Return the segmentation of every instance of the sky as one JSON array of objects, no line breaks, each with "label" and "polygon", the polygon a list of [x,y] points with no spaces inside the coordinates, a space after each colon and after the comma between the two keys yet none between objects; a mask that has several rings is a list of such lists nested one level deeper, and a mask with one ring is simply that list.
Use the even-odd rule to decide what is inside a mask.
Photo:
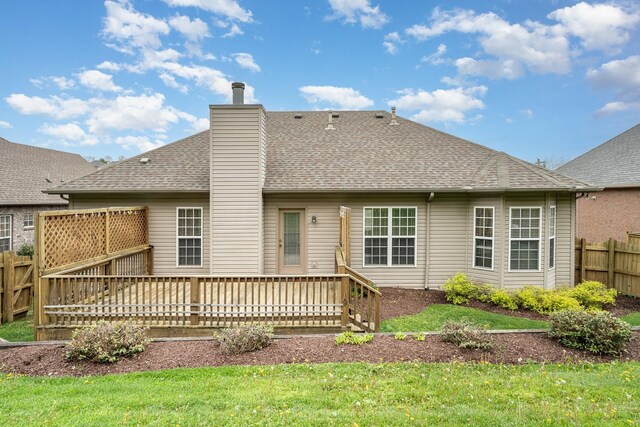
[{"label": "sky", "polygon": [[263,104],[270,111],[325,110],[388,110],[395,105],[398,115],[533,162],[540,157],[555,165],[574,158],[640,122],[640,1],[620,0],[602,2],[549,0],[474,1],[268,0],[23,0],[0,2],[0,135],[10,141],[78,153],[90,157],[129,157],[208,128],[208,104],[230,103],[232,81],[247,82],[246,102]]}]

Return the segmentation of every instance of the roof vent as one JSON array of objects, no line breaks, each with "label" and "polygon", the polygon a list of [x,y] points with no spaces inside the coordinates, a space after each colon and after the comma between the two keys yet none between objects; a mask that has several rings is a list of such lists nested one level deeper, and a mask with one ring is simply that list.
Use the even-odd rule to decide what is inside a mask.
[{"label": "roof vent", "polygon": [[144,158],[140,158],[139,162],[141,163],[139,164],[148,164],[150,161],[151,160],[147,157],[142,157]]},{"label": "roof vent", "polygon": [[240,105],[244,104],[244,98],[245,84],[241,82],[235,82],[233,83],[232,84],[232,101],[234,105]]},{"label": "roof vent", "polygon": [[336,129],[333,125],[332,121],[333,117],[334,117],[332,112],[329,112],[328,121],[328,123],[326,127],[325,126],[325,130],[336,130]]},{"label": "roof vent", "polygon": [[332,118],[338,118],[340,117],[339,113],[332,113]]},{"label": "roof vent", "polygon": [[53,183],[53,181],[49,178],[48,177],[44,179],[49,183]]},{"label": "roof vent", "polygon": [[375,114],[375,118],[377,119],[381,119],[385,117],[384,116],[382,112],[376,112]]},{"label": "roof vent", "polygon": [[396,107],[391,107],[391,121],[389,124],[389,125],[394,126],[398,125],[398,123],[396,119]]},{"label": "roof vent", "polygon": [[294,118],[297,119],[302,119],[303,115],[302,117],[302,114],[298,113],[294,115]]}]

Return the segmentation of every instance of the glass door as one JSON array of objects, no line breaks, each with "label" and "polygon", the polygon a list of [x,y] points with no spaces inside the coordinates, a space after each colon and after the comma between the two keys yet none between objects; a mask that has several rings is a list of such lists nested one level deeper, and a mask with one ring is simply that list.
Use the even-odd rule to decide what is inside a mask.
[{"label": "glass door", "polygon": [[278,238],[279,262],[279,272],[282,274],[304,274],[306,271],[306,251],[304,210],[298,209],[281,209],[280,212]]}]

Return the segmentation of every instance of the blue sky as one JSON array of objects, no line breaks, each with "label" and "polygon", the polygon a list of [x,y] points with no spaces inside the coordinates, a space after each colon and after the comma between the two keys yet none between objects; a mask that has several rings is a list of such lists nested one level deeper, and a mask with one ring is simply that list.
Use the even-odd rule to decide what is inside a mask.
[{"label": "blue sky", "polygon": [[601,2],[549,1],[467,1],[273,0],[169,0],[47,1],[23,0],[0,2],[0,136],[16,142],[76,152],[86,156],[131,156],[207,128],[208,104],[229,102],[231,81],[247,82],[249,100],[262,103],[269,110],[361,109],[398,109],[399,115],[534,162],[538,157],[557,162],[573,158],[640,122],[640,3],[624,0]]}]

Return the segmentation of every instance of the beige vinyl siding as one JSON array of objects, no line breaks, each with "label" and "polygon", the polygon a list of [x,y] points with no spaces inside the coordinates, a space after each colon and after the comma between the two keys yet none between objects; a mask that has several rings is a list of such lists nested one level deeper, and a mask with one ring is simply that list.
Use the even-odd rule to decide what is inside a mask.
[{"label": "beige vinyl siding", "polygon": [[575,194],[558,194],[556,207],[557,225],[556,237],[557,241],[556,262],[556,268],[555,277],[557,285],[569,284],[573,284],[574,266],[575,229],[574,225],[575,217]]},{"label": "beige vinyl siding", "polygon": [[264,147],[264,109],[260,106],[250,105],[238,106],[211,106],[211,164],[210,176],[211,196],[210,200],[211,244],[212,249],[210,262],[212,274],[262,274],[262,183],[264,173],[262,163]]},{"label": "beige vinyl siding", "polygon": [[[195,195],[174,194],[158,195],[133,195],[129,194],[121,195],[71,195],[70,209],[77,209],[136,206],[147,206],[149,214],[149,234],[150,244],[154,246],[154,274],[209,274],[209,199],[207,194]],[[177,207],[203,207],[203,267],[177,267],[176,255],[177,237]]]},{"label": "beige vinyl siding", "polygon": [[457,272],[468,272],[468,267],[471,257],[472,244],[470,224],[474,216],[470,217],[469,198],[467,194],[437,194],[429,204],[429,229],[426,236],[429,241],[429,255],[428,288],[440,288],[448,278],[453,276]]},{"label": "beige vinyl siding", "polygon": [[[503,229],[505,225],[504,214],[502,207],[502,196],[498,195],[471,195],[469,199],[468,216],[467,227],[468,225],[469,247],[467,270],[468,274],[473,280],[484,283],[490,283],[497,286],[501,283],[501,273],[500,269],[504,247],[502,243]],[[475,237],[474,212],[476,207],[490,207],[494,208],[493,270],[476,267],[474,267],[474,235]]]},{"label": "beige vinyl siding", "polygon": [[[422,194],[405,195],[397,194],[293,195],[283,195],[267,194],[265,198],[265,274],[277,274],[277,226],[278,210],[284,208],[300,208],[305,210],[307,233],[307,274],[332,273],[335,269],[335,248],[338,244],[339,222],[339,206],[346,206],[352,208],[351,241],[352,266],[381,286],[424,287],[426,248],[426,195]],[[417,207],[417,238],[416,267],[363,267],[363,211],[364,207]],[[316,224],[311,224],[311,218],[314,214],[317,218]]]}]

